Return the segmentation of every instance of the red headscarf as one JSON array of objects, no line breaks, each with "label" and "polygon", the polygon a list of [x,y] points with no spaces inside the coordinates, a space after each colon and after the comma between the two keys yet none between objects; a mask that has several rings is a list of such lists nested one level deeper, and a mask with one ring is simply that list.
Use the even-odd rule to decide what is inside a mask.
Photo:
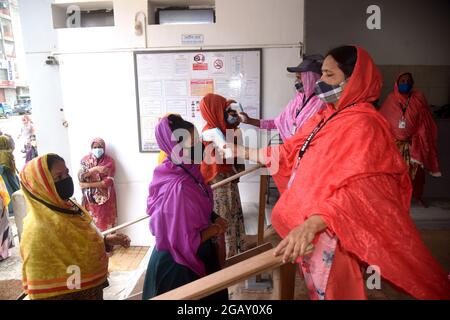
[{"label": "red headscarf", "polygon": [[[230,104],[224,97],[214,94],[208,94],[200,101],[200,109],[203,119],[207,122],[202,131],[203,132],[210,129],[216,128],[220,129],[225,137],[227,129],[236,129],[225,122],[224,112]],[[232,165],[228,164],[215,164],[217,163],[207,164],[204,162],[201,163],[201,172],[207,184],[216,177],[220,173],[232,172]],[[208,157],[215,157],[214,153],[210,154],[206,151],[205,156]],[[209,145],[211,142],[204,142],[205,146]],[[224,159],[222,163],[226,163]],[[207,162],[211,163],[212,161]]]},{"label": "red headscarf", "polygon": [[388,121],[395,138],[402,141],[411,141],[411,146],[410,151],[412,160],[425,167],[433,176],[441,176],[437,153],[437,138],[438,134],[437,127],[433,119],[427,102],[422,92],[414,89],[410,94],[410,100],[405,113],[406,123],[406,128],[402,129],[399,128],[399,122],[402,117],[402,107],[405,107],[408,99],[408,95],[400,93],[398,89],[398,82],[400,77],[407,73],[403,72],[397,76],[394,86],[394,91],[390,93],[381,107],[380,112]]},{"label": "red headscarf", "polygon": [[[290,177],[300,149],[307,137],[320,121],[336,111],[331,105],[308,121],[297,133],[282,146],[267,149],[274,178],[282,194],[272,213],[272,224],[282,238],[312,215],[318,214],[324,219],[330,231],[336,234],[342,248],[362,262],[380,267],[381,276],[417,298],[450,298],[450,288],[446,275],[424,245],[409,213],[411,185],[406,166],[397,149],[388,124],[369,102],[378,98],[382,84],[380,73],[366,50],[357,47],[357,60],[355,68],[337,105],[339,112],[315,137],[300,163],[291,187],[287,190],[287,183]],[[280,164],[278,172],[274,172],[276,163]],[[351,107],[342,109],[353,103]]]}]

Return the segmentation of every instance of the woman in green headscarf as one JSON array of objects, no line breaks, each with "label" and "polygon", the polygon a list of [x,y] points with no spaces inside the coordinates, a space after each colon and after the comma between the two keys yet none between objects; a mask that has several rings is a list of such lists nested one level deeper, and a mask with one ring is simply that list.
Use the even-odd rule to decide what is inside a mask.
[{"label": "woman in green headscarf", "polygon": [[[11,197],[14,192],[20,189],[18,177],[16,173],[17,171],[14,157],[10,142],[7,136],[1,135],[0,138],[0,173],[6,185],[9,196]],[[11,215],[13,211],[12,201],[8,204],[8,210]]]}]

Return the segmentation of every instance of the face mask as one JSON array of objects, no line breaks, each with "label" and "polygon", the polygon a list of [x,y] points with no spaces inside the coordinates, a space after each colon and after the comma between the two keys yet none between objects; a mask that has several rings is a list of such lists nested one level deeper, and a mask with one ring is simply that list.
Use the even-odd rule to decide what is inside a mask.
[{"label": "face mask", "polygon": [[314,90],[315,95],[324,102],[327,103],[332,103],[338,101],[343,91],[343,85],[347,82],[345,81],[344,81],[337,85],[330,85],[321,80],[320,80],[316,82],[316,84]]},{"label": "face mask", "polygon": [[189,149],[191,164],[199,164],[203,161],[203,157],[205,149],[205,146],[203,145],[204,144],[200,142],[194,145]]},{"label": "face mask", "polygon": [[69,198],[73,196],[74,190],[74,186],[72,178],[69,176],[68,178],[55,182],[55,187],[57,192],[61,199],[66,200],[71,199]]},{"label": "face mask", "polygon": [[405,94],[410,92],[412,88],[412,85],[409,83],[401,83],[403,84],[398,84],[398,88],[399,92]]},{"label": "face mask", "polygon": [[98,159],[103,156],[104,152],[104,149],[102,148],[93,148],[92,150],[92,154]]},{"label": "face mask", "polygon": [[231,125],[235,125],[237,123],[239,118],[231,115],[227,112],[225,112],[225,118],[227,123]]},{"label": "face mask", "polygon": [[298,80],[296,80],[295,83],[295,89],[299,92],[304,92],[304,88],[303,83],[302,83]]}]

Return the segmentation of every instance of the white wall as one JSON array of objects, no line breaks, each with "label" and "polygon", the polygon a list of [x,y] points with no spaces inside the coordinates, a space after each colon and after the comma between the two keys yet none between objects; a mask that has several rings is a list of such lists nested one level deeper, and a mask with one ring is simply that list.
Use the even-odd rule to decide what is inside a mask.
[{"label": "white wall", "polygon": [[[147,12],[147,0],[114,0],[115,26],[100,28],[62,29],[56,30],[58,58],[62,61],[59,69],[61,80],[61,89],[66,117],[69,123],[68,135],[54,143],[43,139],[39,142],[46,149],[58,150],[66,145],[70,147],[71,171],[77,171],[80,158],[88,152],[90,139],[97,136],[103,137],[107,144],[107,152],[115,158],[117,165],[116,186],[118,195],[119,223],[127,221],[145,214],[147,191],[157,161],[156,154],[139,154],[133,58],[132,49],[145,47],[145,38],[134,35],[134,16],[137,11]],[[216,0],[217,24],[210,26],[148,26],[149,48],[181,49],[181,35],[185,33],[201,33],[205,35],[204,48],[229,47],[263,47],[263,115],[273,117],[281,111],[293,94],[293,79],[286,71],[286,67],[299,64],[299,49],[294,46],[303,40],[303,0],[284,0],[282,6],[278,0]],[[258,202],[259,178],[252,177],[241,180],[241,196],[244,202]],[[133,245],[149,245],[152,240],[148,231],[148,222],[144,222],[126,230],[132,238]],[[40,10],[50,12],[49,1],[24,0],[30,11],[39,2]],[[32,91],[32,101],[40,100],[42,104],[48,100],[50,92],[44,90],[47,94],[34,96]],[[40,68],[39,60],[34,60],[34,69],[29,71],[31,75]],[[58,130],[53,122],[47,122],[48,131]],[[29,23],[24,32],[35,35]],[[37,113],[44,119],[44,109],[38,109]],[[47,28],[44,33],[53,35],[53,31]],[[46,16],[45,22],[51,23]]]},{"label": "white wall", "polygon": [[[134,77],[133,71],[133,56],[131,52],[108,53],[65,55],[61,57],[62,63],[60,67],[62,91],[67,118],[69,122],[69,139],[71,152],[72,172],[78,171],[80,159],[89,152],[91,140],[96,137],[102,137],[106,142],[106,152],[115,159],[117,168],[115,182],[118,199],[118,207],[119,223],[123,223],[145,214],[147,191],[157,159],[157,154],[139,153]],[[127,230],[133,237],[134,243],[142,244],[147,242],[149,235],[147,223],[143,222]]]},{"label": "white wall", "polygon": [[66,128],[62,124],[64,120],[64,112],[59,111],[63,107],[58,67],[46,65],[45,60],[48,55],[56,49],[56,35],[53,31],[50,10],[51,0],[20,0],[19,5],[20,15],[22,24],[23,38],[26,57],[28,83],[30,87],[30,95],[33,101],[33,118],[37,131],[37,137],[38,151],[42,154],[50,152],[56,152],[66,159],[70,166],[70,147]]}]

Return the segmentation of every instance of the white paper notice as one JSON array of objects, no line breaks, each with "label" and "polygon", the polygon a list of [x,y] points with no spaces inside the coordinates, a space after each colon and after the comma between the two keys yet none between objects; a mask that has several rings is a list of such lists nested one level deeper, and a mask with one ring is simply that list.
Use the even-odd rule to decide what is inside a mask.
[{"label": "white paper notice", "polygon": [[230,89],[230,80],[223,79],[219,79],[215,81],[215,93],[224,97],[229,97],[230,95],[231,90]]},{"label": "white paper notice", "polygon": [[235,78],[233,79],[229,79],[225,80],[225,79],[216,80],[215,83],[215,93],[216,93],[223,96],[227,98],[239,98],[241,95],[241,90],[243,90],[242,85],[242,80],[239,78]]},{"label": "white paper notice", "polygon": [[180,77],[184,77],[189,76],[190,72],[190,56],[189,56],[185,54],[180,54],[175,57],[175,76]]},{"label": "white paper notice", "polygon": [[183,80],[165,80],[164,83],[164,92],[166,97],[186,97],[188,94],[188,88],[187,81]]},{"label": "white paper notice", "polygon": [[187,116],[188,102],[185,100],[167,100],[166,103],[167,110],[173,113],[181,115],[182,117],[186,117]]},{"label": "white paper notice", "polygon": [[167,77],[172,77],[174,73],[174,59],[172,55],[161,55],[163,56],[159,56],[159,58],[157,62],[158,66],[158,77],[164,78]]},{"label": "white paper notice", "polygon": [[245,82],[245,96],[250,97],[255,97],[259,95],[259,81],[256,79],[247,79]]},{"label": "white paper notice", "polygon": [[245,73],[244,64],[244,55],[242,54],[236,54],[231,56],[231,72],[233,76],[241,75]]},{"label": "white paper notice", "polygon": [[157,56],[147,55],[139,55],[138,57],[137,55],[138,72],[138,76],[140,80],[147,79],[154,77],[153,78],[157,75],[157,70],[158,72],[156,61]]},{"label": "white paper notice", "polygon": [[142,98],[147,97],[162,97],[162,83],[161,81],[149,80],[141,80],[139,84],[139,86],[140,94]]},{"label": "white paper notice", "polygon": [[142,151],[155,151],[159,150],[159,148],[156,142],[155,131],[156,126],[157,122],[157,119],[150,117],[141,117],[141,147]]},{"label": "white paper notice", "polygon": [[149,99],[141,98],[140,105],[140,111],[142,116],[147,117],[157,117],[161,116],[163,112],[162,107],[162,102],[161,100]]}]

